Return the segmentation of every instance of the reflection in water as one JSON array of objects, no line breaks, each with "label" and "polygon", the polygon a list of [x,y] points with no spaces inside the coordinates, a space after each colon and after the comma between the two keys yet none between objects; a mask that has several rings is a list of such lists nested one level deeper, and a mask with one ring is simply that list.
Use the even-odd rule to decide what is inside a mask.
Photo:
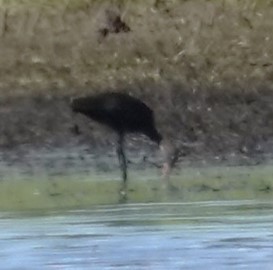
[{"label": "reflection in water", "polygon": [[141,270],[146,269],[242,269],[272,269],[273,261],[273,219],[272,202],[242,201],[227,202],[149,204],[140,204],[105,206],[100,206],[88,211],[75,211],[63,213],[58,212],[42,213],[28,213],[17,215],[6,213],[2,213],[0,221],[0,247],[1,269],[131,269]]}]

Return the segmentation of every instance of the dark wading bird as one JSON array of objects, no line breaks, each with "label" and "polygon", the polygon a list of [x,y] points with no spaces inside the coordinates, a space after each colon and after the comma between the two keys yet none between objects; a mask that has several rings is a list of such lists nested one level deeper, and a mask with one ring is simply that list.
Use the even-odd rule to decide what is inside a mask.
[{"label": "dark wading bird", "polygon": [[145,104],[142,101],[127,94],[110,92],[99,94],[92,96],[74,98],[71,103],[72,110],[76,113],[80,113],[92,119],[113,129],[118,134],[117,153],[121,170],[122,170],[123,186],[121,190],[121,195],[125,197],[126,196],[127,176],[127,162],[124,150],[124,138],[127,133],[141,133],[147,136],[159,146],[163,155],[164,161],[162,169],[163,175],[167,178],[171,168],[174,164],[174,148],[164,140],[162,136],[155,127],[154,115],[152,110]]}]

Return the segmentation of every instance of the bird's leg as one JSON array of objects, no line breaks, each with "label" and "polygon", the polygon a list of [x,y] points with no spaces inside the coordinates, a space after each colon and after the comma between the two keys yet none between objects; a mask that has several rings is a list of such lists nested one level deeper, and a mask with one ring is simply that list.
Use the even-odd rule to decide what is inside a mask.
[{"label": "bird's leg", "polygon": [[117,149],[117,153],[119,161],[119,164],[122,171],[122,178],[123,182],[121,190],[121,194],[124,198],[126,197],[127,181],[127,164],[126,157],[124,151],[124,137],[123,135],[119,135]]}]

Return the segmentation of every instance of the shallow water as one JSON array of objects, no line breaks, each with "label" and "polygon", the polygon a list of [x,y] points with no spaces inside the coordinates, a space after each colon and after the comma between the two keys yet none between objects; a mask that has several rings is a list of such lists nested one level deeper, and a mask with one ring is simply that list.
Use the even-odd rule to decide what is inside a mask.
[{"label": "shallow water", "polygon": [[145,269],[173,269],[264,269],[273,270],[273,202],[250,201],[233,201],[186,203],[157,203],[98,206],[90,210],[37,212],[14,213],[2,212],[0,216],[0,247],[1,269],[131,269],[140,270]]},{"label": "shallow water", "polygon": [[[107,204],[114,204],[120,201],[119,191],[121,186],[121,177],[115,152],[95,155],[91,149],[77,147],[66,149],[25,149],[8,153],[0,152],[0,211],[47,209],[70,209],[89,208],[96,205]],[[202,162],[192,163],[186,160],[178,164],[170,176],[170,181],[175,189],[170,191],[166,189],[160,174],[161,170],[142,160],[145,153],[140,152],[137,156],[132,153],[127,154],[134,161],[129,164],[128,203],[132,203],[205,201],[212,200],[248,200],[254,199],[271,200],[273,196],[273,164],[272,160],[256,166],[229,166],[222,164],[210,165]],[[149,160],[156,161],[155,157],[150,154]]]}]

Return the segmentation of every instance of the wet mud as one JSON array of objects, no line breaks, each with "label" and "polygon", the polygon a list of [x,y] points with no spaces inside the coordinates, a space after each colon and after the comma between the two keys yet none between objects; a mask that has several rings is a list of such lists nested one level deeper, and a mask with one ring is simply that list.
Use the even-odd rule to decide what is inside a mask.
[{"label": "wet mud", "polygon": [[[71,148],[69,152],[62,149],[53,151],[43,150],[22,153],[20,158],[10,155],[8,159],[1,158],[0,166],[1,170],[0,193],[0,210],[25,210],[70,209],[87,208],[102,204],[114,204],[122,202],[119,191],[121,187],[121,177],[115,152],[110,153],[93,154],[85,152],[83,147]],[[221,164],[216,165],[209,162],[184,160],[180,162],[171,175],[170,180],[172,187],[170,188],[162,178],[159,169],[144,161],[140,154],[135,156],[129,153],[130,162],[129,167],[129,179],[127,199],[126,203],[175,202],[252,199],[271,200],[273,196],[273,166],[268,160],[267,164],[251,166],[229,166]],[[157,157],[150,156],[151,160],[158,161]]]},{"label": "wet mud", "polygon": [[[126,92],[141,99],[154,110],[157,128],[163,136],[173,141],[174,144],[182,150],[182,155],[187,158],[206,159],[217,157],[222,160],[242,160],[253,159],[257,162],[270,158],[273,148],[273,103],[273,92],[268,89],[261,89],[254,92],[245,92],[231,91],[224,93],[213,90],[205,90],[195,93],[176,85],[169,88],[165,101],[161,95],[154,96],[152,87],[156,88],[156,85],[146,85],[147,89],[140,95],[136,88],[119,89],[113,90]],[[0,102],[1,124],[0,148],[3,155],[7,152],[20,153],[28,150],[58,148],[68,149],[79,146],[83,146],[94,154],[111,150],[115,147],[116,137],[112,130],[106,128],[82,116],[73,114],[70,105],[70,99],[76,95],[65,96],[50,93],[36,95],[12,97],[2,97]],[[157,147],[145,137],[134,134],[127,137],[127,147],[129,152],[135,153],[141,151],[155,152]]]}]

